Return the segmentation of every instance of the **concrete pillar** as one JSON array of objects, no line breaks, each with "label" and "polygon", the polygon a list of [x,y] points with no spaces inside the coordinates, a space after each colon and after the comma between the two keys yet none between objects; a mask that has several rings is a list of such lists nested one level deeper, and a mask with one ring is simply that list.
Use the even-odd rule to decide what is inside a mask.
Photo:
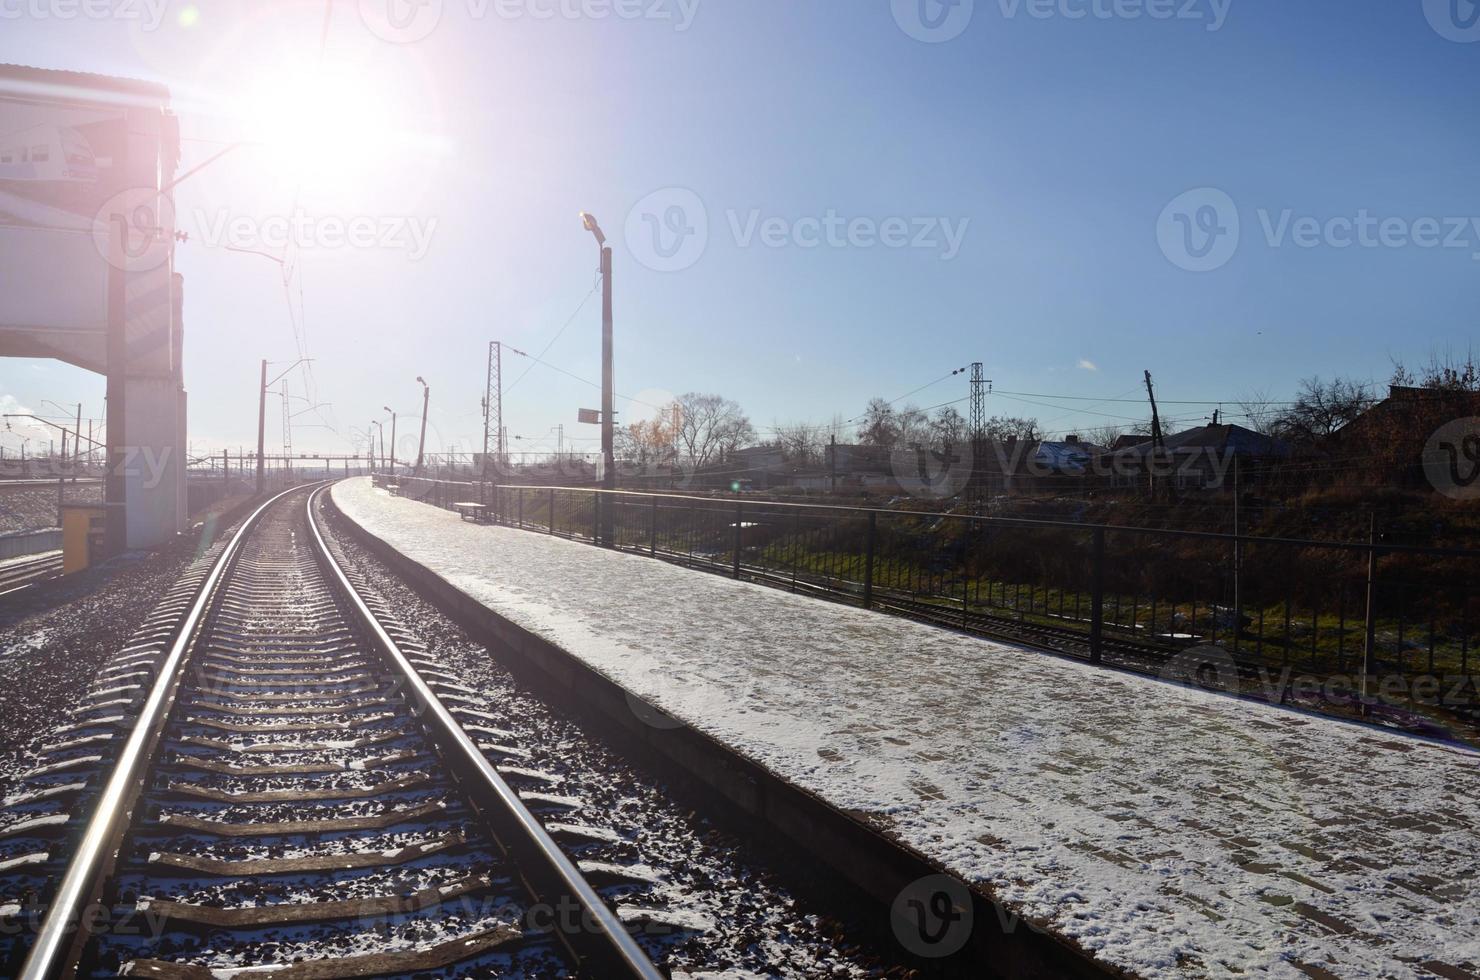
[{"label": "concrete pillar", "polygon": [[126,502],[126,544],[129,549],[150,548],[165,544],[183,529],[188,506],[185,487],[185,394],[173,379],[134,377],[125,380],[125,438],[127,447],[123,472]]}]

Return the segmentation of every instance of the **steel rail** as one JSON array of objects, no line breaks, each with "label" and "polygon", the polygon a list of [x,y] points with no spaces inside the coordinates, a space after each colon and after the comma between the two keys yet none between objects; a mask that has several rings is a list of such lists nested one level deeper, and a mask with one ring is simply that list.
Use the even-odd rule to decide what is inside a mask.
[{"label": "steel rail", "polygon": [[470,776],[472,784],[464,788],[499,807],[510,820],[511,828],[523,839],[525,854],[531,854],[543,864],[543,876],[580,905],[585,914],[571,924],[556,916],[557,927],[579,956],[591,958],[600,969],[589,975],[604,978],[618,975],[657,980],[665,978],[638,945],[628,931],[494,767],[418,673],[363,600],[329,550],[313,508],[323,489],[314,490],[307,503],[308,521],[321,558],[359,618],[381,648],[390,664],[399,672],[424,725],[428,725],[437,741],[454,756],[450,761]]},{"label": "steel rail", "polygon": [[107,782],[21,970],[17,980],[48,980],[75,966],[75,956],[88,936],[84,906],[95,893],[107,854],[105,850],[117,842],[117,831],[128,823],[154,744],[172,705],[187,655],[214,592],[248,535],[268,508],[299,488],[295,487],[270,498],[246,519],[221,554],[195,597],[162,663],[149,694]]}]

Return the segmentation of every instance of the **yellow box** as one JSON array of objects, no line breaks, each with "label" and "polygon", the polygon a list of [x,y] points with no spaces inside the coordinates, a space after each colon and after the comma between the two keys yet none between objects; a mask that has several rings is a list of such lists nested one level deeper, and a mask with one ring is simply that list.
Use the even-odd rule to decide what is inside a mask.
[{"label": "yellow box", "polygon": [[62,504],[61,511],[63,538],[63,574],[68,574],[88,568],[92,563],[95,554],[100,554],[106,510],[99,506],[75,504]]}]

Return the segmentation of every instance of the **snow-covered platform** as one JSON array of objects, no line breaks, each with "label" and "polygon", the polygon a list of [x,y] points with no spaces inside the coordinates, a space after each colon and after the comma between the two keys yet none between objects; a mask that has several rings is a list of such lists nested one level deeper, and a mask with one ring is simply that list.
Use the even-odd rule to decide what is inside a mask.
[{"label": "snow-covered platform", "polygon": [[784,779],[876,827],[1112,965],[1147,976],[1221,976],[1239,972],[1286,977],[1480,976],[1480,754],[1104,670],[1005,645],[530,532],[464,523],[457,515],[386,494],[362,478],[335,485],[333,500],[350,520],[478,602]]}]

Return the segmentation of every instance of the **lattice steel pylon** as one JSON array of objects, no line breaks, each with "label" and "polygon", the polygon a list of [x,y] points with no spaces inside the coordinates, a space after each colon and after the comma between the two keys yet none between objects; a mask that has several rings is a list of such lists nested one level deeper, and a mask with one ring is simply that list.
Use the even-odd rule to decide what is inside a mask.
[{"label": "lattice steel pylon", "polygon": [[980,514],[987,492],[986,399],[990,383],[984,376],[984,366],[980,361],[971,364],[969,434],[972,453],[972,471],[969,497],[976,512]]},{"label": "lattice steel pylon", "polygon": [[484,432],[483,447],[484,459],[483,476],[487,479],[490,456],[490,439],[494,441],[494,458],[501,474],[507,468],[505,433],[502,418],[501,358],[502,348],[501,341],[492,341],[489,346],[487,379],[484,403]]}]

